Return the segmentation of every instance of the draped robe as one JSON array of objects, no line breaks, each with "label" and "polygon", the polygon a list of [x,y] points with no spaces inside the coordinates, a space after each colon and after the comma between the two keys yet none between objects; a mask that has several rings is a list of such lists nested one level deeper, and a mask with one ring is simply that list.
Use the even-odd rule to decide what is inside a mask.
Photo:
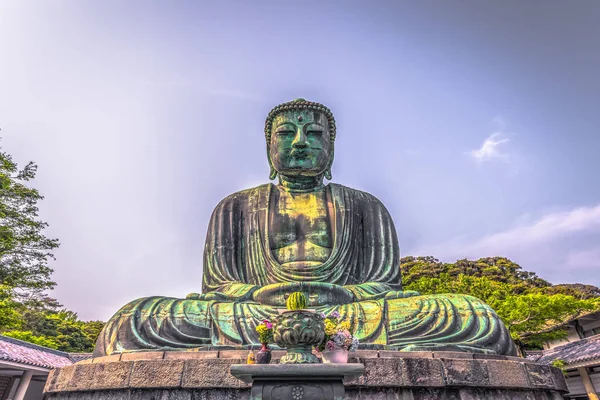
[{"label": "draped robe", "polygon": [[[315,266],[291,266],[279,264],[271,252],[269,237],[269,207],[273,184],[269,184],[232,194],[219,203],[211,217],[204,252],[203,293],[199,298],[178,299],[159,297],[142,298],[127,304],[111,318],[99,336],[94,354],[98,356],[121,352],[156,349],[182,349],[206,346],[257,344],[256,325],[279,314],[276,306],[263,304],[260,297],[253,299],[254,292],[268,285],[277,284],[276,302],[281,305],[290,291],[306,291],[313,308],[328,314],[336,310],[344,321],[348,321],[361,343],[394,346],[401,350],[453,350],[515,355],[515,348],[505,327],[491,308],[479,300],[469,296],[455,295],[439,295],[419,296],[401,291],[400,258],[396,233],[391,217],[380,201],[370,194],[336,184],[326,186],[333,206],[332,225],[333,247],[328,260]],[[332,284],[351,292],[353,298],[349,300],[330,290]]]}]

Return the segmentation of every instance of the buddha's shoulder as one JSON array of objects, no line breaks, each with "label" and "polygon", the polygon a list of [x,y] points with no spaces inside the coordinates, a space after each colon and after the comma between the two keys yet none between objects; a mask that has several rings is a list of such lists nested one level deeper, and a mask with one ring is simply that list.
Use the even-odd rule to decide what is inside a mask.
[{"label": "buddha's shoulder", "polygon": [[229,195],[220,201],[217,207],[219,207],[237,204],[245,203],[252,199],[256,199],[263,195],[263,196],[269,192],[271,184],[267,183],[259,186],[238,191]]},{"label": "buddha's shoulder", "polygon": [[383,206],[383,204],[377,197],[370,193],[360,190],[339,184],[333,183],[329,183],[329,185],[333,191],[337,192],[342,193],[353,199],[355,201],[367,203],[373,205]]}]

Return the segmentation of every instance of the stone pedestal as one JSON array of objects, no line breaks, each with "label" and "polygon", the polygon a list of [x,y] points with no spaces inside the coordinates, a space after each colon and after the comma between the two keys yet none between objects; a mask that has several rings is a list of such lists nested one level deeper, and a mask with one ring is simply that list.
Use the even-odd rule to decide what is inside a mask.
[{"label": "stone pedestal", "polygon": [[[353,368],[352,363],[364,365],[364,374],[344,381],[345,399],[352,400],[374,399],[381,400],[437,400],[441,399],[462,400],[559,400],[567,390],[563,375],[557,368],[533,363],[523,358],[447,352],[408,352],[366,350],[351,353],[349,368]],[[240,350],[221,350],[217,351],[178,352],[142,352],[96,358],[51,371],[45,388],[46,400],[151,400],[248,400],[251,395],[251,385],[233,376],[230,372],[232,365],[245,363],[248,351]],[[277,362],[283,353],[274,351],[273,362]],[[306,390],[299,399],[311,400]],[[285,365],[272,365],[267,368],[285,368]],[[274,400],[277,393],[271,390],[271,395]]]},{"label": "stone pedestal", "polygon": [[357,363],[350,364],[321,364],[247,365],[242,364],[232,365],[230,370],[231,374],[243,381],[252,385],[250,396],[250,400],[305,399],[334,400],[343,400],[345,392],[343,381],[358,377],[364,373],[364,365]]}]

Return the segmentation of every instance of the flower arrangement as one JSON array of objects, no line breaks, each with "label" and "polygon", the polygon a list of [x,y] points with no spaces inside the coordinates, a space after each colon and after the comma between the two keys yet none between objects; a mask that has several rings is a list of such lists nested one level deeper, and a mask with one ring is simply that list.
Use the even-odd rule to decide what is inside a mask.
[{"label": "flower arrangement", "polygon": [[322,318],[324,318],[325,334],[325,339],[316,347],[320,352],[327,351],[333,351],[337,349],[343,349],[349,351],[355,351],[357,348],[359,343],[358,339],[354,337],[350,331],[350,321],[340,322],[340,314],[336,311],[327,316],[321,313]]},{"label": "flower arrangement", "polygon": [[260,342],[264,344],[267,344],[273,342],[273,325],[270,321],[265,319],[263,322],[256,327],[256,332],[258,333]]}]

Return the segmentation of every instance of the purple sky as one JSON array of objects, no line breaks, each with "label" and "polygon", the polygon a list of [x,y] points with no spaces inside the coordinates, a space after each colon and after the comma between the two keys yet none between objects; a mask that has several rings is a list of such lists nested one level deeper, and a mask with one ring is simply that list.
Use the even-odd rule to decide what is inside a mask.
[{"label": "purple sky", "polygon": [[600,2],[595,0],[565,1],[348,1],[174,1],[37,1],[9,0],[0,3],[0,124],[3,148],[23,164],[32,159],[40,165],[35,185],[47,197],[41,204],[42,218],[50,223],[49,234],[62,240],[53,265],[58,286],[53,295],[85,319],[106,319],[128,300],[149,295],[184,296],[201,288],[203,242],[211,210],[224,195],[268,181],[263,130],[264,119],[273,105],[301,96],[331,107],[339,124],[333,181],[373,193],[385,203],[396,222],[402,255],[433,255],[445,261],[500,255],[510,258],[552,282],[581,282],[600,285]]}]

